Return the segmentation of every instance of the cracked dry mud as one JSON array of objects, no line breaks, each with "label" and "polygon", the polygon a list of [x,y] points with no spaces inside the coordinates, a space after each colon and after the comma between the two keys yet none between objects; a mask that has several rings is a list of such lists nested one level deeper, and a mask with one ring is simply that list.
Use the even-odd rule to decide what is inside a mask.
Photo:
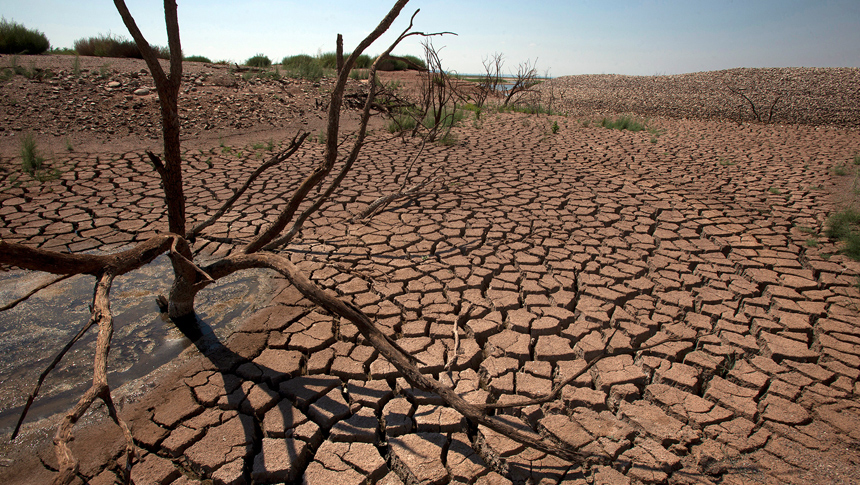
[{"label": "cracked dry mud", "polygon": [[[482,426],[473,427],[438,397],[413,388],[359,336],[356,326],[320,311],[283,281],[271,302],[224,342],[209,341],[186,353],[172,373],[161,377],[155,390],[124,408],[142,452],[131,474],[135,483],[427,483],[704,484],[853,483],[860,481],[860,294],[856,285],[860,265],[836,254],[838,246],[819,235],[816,247],[806,241],[821,233],[839,183],[831,168],[851,160],[860,143],[856,129],[794,125],[743,125],[714,121],[655,119],[660,136],[587,127],[574,118],[503,114],[458,127],[455,147],[430,147],[415,168],[422,176],[443,165],[433,192],[392,207],[363,224],[344,222],[351,214],[399,185],[412,146],[380,136],[366,146],[353,177],[288,251],[293,259],[312,279],[373,316],[378,326],[424,363],[422,367],[474,403],[505,402],[542,395],[603,351],[629,350],[670,336],[681,339],[638,354],[605,358],[546,405],[499,411],[508,421],[580,450],[614,457],[608,466],[583,467],[526,447]],[[156,175],[130,150],[110,157],[73,154],[61,179],[0,193],[1,237],[60,250],[115,249],[165,230]],[[249,197],[194,247],[205,253],[221,254],[252,237],[289,191],[320,157],[321,145],[308,144],[286,170],[256,184]],[[247,146],[241,158],[217,148],[186,152],[189,207],[214,207],[258,161]],[[78,428],[73,446],[82,462],[81,477],[92,483],[114,483],[123,438],[109,422]],[[7,483],[46,481],[56,461],[49,447],[15,454],[16,464],[0,470]]]}]

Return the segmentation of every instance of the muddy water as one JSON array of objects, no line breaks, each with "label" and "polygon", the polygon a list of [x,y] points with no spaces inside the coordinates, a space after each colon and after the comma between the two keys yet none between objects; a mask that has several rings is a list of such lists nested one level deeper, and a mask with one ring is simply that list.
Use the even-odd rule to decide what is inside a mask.
[{"label": "muddy water", "polygon": [[[40,374],[62,348],[88,320],[95,278],[83,275],[74,277],[43,290],[11,310],[0,313],[0,429],[5,436],[10,431]],[[170,321],[162,317],[156,304],[156,295],[167,294],[172,282],[170,263],[166,256],[161,256],[149,265],[115,280],[111,292],[111,306],[115,324],[109,362],[109,384],[115,389],[126,382],[143,377],[175,357],[191,343]],[[244,318],[271,299],[266,270],[241,271],[199,292],[196,302],[198,315],[220,339],[226,338]],[[95,326],[64,358],[48,377],[27,417],[28,423],[71,408],[92,379],[92,366],[97,330]],[[0,305],[8,303],[56,276],[22,271],[0,272]]]}]

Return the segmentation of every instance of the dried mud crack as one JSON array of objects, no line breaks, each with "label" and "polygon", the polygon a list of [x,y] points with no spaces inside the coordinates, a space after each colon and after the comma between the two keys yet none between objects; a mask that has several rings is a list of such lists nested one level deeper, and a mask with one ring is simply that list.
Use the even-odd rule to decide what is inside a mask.
[{"label": "dried mud crack", "polygon": [[[456,145],[428,147],[416,166],[419,174],[444,173],[430,192],[392,206],[363,223],[348,221],[354,213],[399,186],[406,163],[404,142],[378,132],[364,150],[352,180],[323,208],[323,217],[308,226],[288,253],[309,277],[373,317],[380,329],[423,363],[421,369],[449,385],[472,404],[509,403],[544,395],[603,351],[629,351],[670,338],[677,339],[642,352],[603,359],[546,404],[496,410],[507,422],[583,452],[612,458],[606,463],[583,466],[528,448],[492,430],[471,423],[436,396],[411,387],[361,336],[354,325],[317,309],[282,279],[269,306],[252,315],[228,340],[202,340],[153,391],[126,404],[123,413],[142,452],[131,476],[136,483],[592,483],[851,483],[860,481],[860,315],[859,264],[838,254],[838,245],[822,236],[826,216],[836,209],[833,192],[845,182],[832,169],[850,163],[860,146],[856,128],[799,124],[748,124],[702,119],[655,118],[659,134],[607,130],[572,117],[494,114],[456,128]],[[0,200],[1,238],[66,251],[113,250],[164,230],[157,176],[141,161],[142,149],[130,142],[114,152],[55,154],[63,169],[58,180],[13,184],[16,167],[4,157]],[[189,207],[215,207],[268,150],[237,130],[238,141],[199,140],[185,153]],[[222,255],[254,236],[260,221],[272,218],[282,201],[271,195],[294,188],[299,178],[282,174],[259,180],[216,230],[227,239],[197,238],[193,250]],[[123,438],[110,426],[96,423],[77,432],[82,482],[114,483]],[[4,484],[47,481],[56,462],[51,450],[15,443],[2,451],[11,464],[0,469]],[[303,147],[287,174],[310,172],[323,148],[310,142]],[[278,141],[292,135],[292,127],[274,127],[262,136]],[[86,143],[104,143],[110,133],[99,129]],[[9,83],[1,88],[6,97],[28,90]],[[227,102],[213,97],[206,109],[227,109]],[[239,84],[235,96],[265,87]],[[45,120],[47,133],[66,130]]]}]

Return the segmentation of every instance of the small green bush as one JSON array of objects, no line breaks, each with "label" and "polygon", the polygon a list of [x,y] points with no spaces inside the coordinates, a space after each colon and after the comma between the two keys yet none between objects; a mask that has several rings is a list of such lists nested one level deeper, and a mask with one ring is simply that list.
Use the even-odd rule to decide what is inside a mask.
[{"label": "small green bush", "polygon": [[[454,111],[444,107],[440,117],[439,128],[449,128],[454,126],[464,118],[464,111],[459,109]],[[434,127],[436,116],[436,112],[434,109],[432,112],[428,112],[422,123],[426,128],[431,129]]]},{"label": "small green bush", "polygon": [[12,21],[8,21],[4,18],[0,20],[0,53],[5,54],[25,54],[34,55],[43,53],[50,48],[50,43],[44,33],[37,30],[28,29],[22,25]]},{"label": "small green bush", "polygon": [[282,66],[286,72],[285,73],[288,77],[315,81],[323,78],[323,68],[317,59],[309,55],[303,54],[286,57],[282,60]]},{"label": "small green bush", "polygon": [[423,69],[426,69],[426,62],[422,59],[416,56],[412,55],[404,55],[403,58],[408,60],[419,66]]},{"label": "small green bush", "polygon": [[208,58],[204,56],[195,55],[193,56],[186,56],[183,60],[187,62],[197,62],[212,63],[212,61]]},{"label": "small green bush", "polygon": [[[142,59],[143,57],[135,42],[127,39],[121,36],[117,36],[101,34],[95,37],[82,38],[75,41],[74,44],[75,51],[80,55],[87,56]],[[170,55],[169,48],[161,46],[151,46],[158,58],[169,59]]]},{"label": "small green bush", "polygon": [[[336,52],[326,52],[324,53],[318,53],[317,59],[321,67],[327,69],[336,69],[337,65],[337,59]],[[345,59],[349,54],[344,54]]]},{"label": "small green bush", "polygon": [[300,54],[298,55],[284,57],[281,63],[282,67],[286,69],[298,69],[308,65],[316,62],[315,58],[309,55],[305,54]]},{"label": "small green bush", "polygon": [[610,129],[627,130],[635,132],[642,131],[646,129],[644,124],[633,119],[633,118],[627,116],[623,116],[613,120],[604,117],[601,122],[601,126]]},{"label": "small green bush", "polygon": [[354,69],[350,71],[350,78],[356,80],[364,80],[369,79],[369,69]]},{"label": "small green bush", "polygon": [[77,52],[72,48],[64,47],[66,48],[52,48],[47,51],[48,54],[53,55],[71,55],[69,56],[77,55]]},{"label": "small green bush", "polygon": [[842,240],[846,245],[842,252],[853,259],[860,260],[860,212],[852,209],[848,209],[834,214],[829,217],[827,223],[827,228],[825,233],[828,238]]},{"label": "small green bush", "polygon": [[26,134],[22,137],[20,153],[22,160],[22,169],[32,176],[36,171],[41,169],[45,159],[38,153],[35,139],[32,134]]},{"label": "small green bush", "polygon": [[392,116],[386,127],[390,133],[395,133],[413,130],[416,126],[416,122],[415,117],[410,110],[401,109]]},{"label": "small green bush", "polygon": [[246,60],[245,65],[252,67],[264,68],[271,67],[272,63],[269,57],[262,54],[258,54]]}]

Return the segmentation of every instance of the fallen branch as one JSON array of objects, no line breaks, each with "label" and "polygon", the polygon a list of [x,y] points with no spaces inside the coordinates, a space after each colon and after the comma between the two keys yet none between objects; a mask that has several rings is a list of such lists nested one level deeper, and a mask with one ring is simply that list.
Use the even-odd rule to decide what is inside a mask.
[{"label": "fallen branch", "polygon": [[202,222],[186,233],[185,237],[192,241],[206,228],[213,224],[227,212],[261,174],[270,168],[281,163],[291,157],[300,147],[309,134],[308,132],[296,134],[286,149],[274,155],[266,162],[259,167],[250,175],[246,181],[210,218]]},{"label": "fallen branch", "polygon": [[521,430],[495,417],[485,414],[483,408],[467,402],[452,389],[424,374],[416,367],[410,354],[406,353],[375,326],[369,317],[356,307],[329,294],[314,284],[287,259],[279,255],[263,253],[227,257],[222,265],[223,269],[254,267],[267,267],[281,273],[309,300],[325,309],[346,319],[355,324],[364,338],[398,369],[410,384],[425,391],[437,394],[449,405],[474,423],[481,424],[525,445],[575,463],[596,462],[608,462],[612,457],[599,455],[590,455],[564,447],[543,439],[537,434]]},{"label": "fallen branch", "polygon": [[380,197],[366,207],[363,211],[349,219],[350,223],[365,219],[374,215],[383,209],[389,204],[394,201],[402,198],[406,198],[413,195],[425,186],[439,179],[436,177],[414,185],[405,190],[403,190]]},{"label": "fallen branch", "polygon": [[70,484],[77,476],[79,464],[68,445],[73,439],[72,428],[98,397],[104,401],[113,420],[122,430],[126,440],[127,457],[126,470],[130,469],[135,452],[135,448],[130,430],[126,423],[119,418],[111,397],[110,390],[107,380],[107,362],[113,330],[113,323],[109,299],[110,289],[116,274],[109,270],[99,275],[93,300],[91,321],[98,325],[99,332],[96,344],[92,385],[75,406],[63,419],[53,440],[59,465],[59,475],[54,479],[54,484]]}]

